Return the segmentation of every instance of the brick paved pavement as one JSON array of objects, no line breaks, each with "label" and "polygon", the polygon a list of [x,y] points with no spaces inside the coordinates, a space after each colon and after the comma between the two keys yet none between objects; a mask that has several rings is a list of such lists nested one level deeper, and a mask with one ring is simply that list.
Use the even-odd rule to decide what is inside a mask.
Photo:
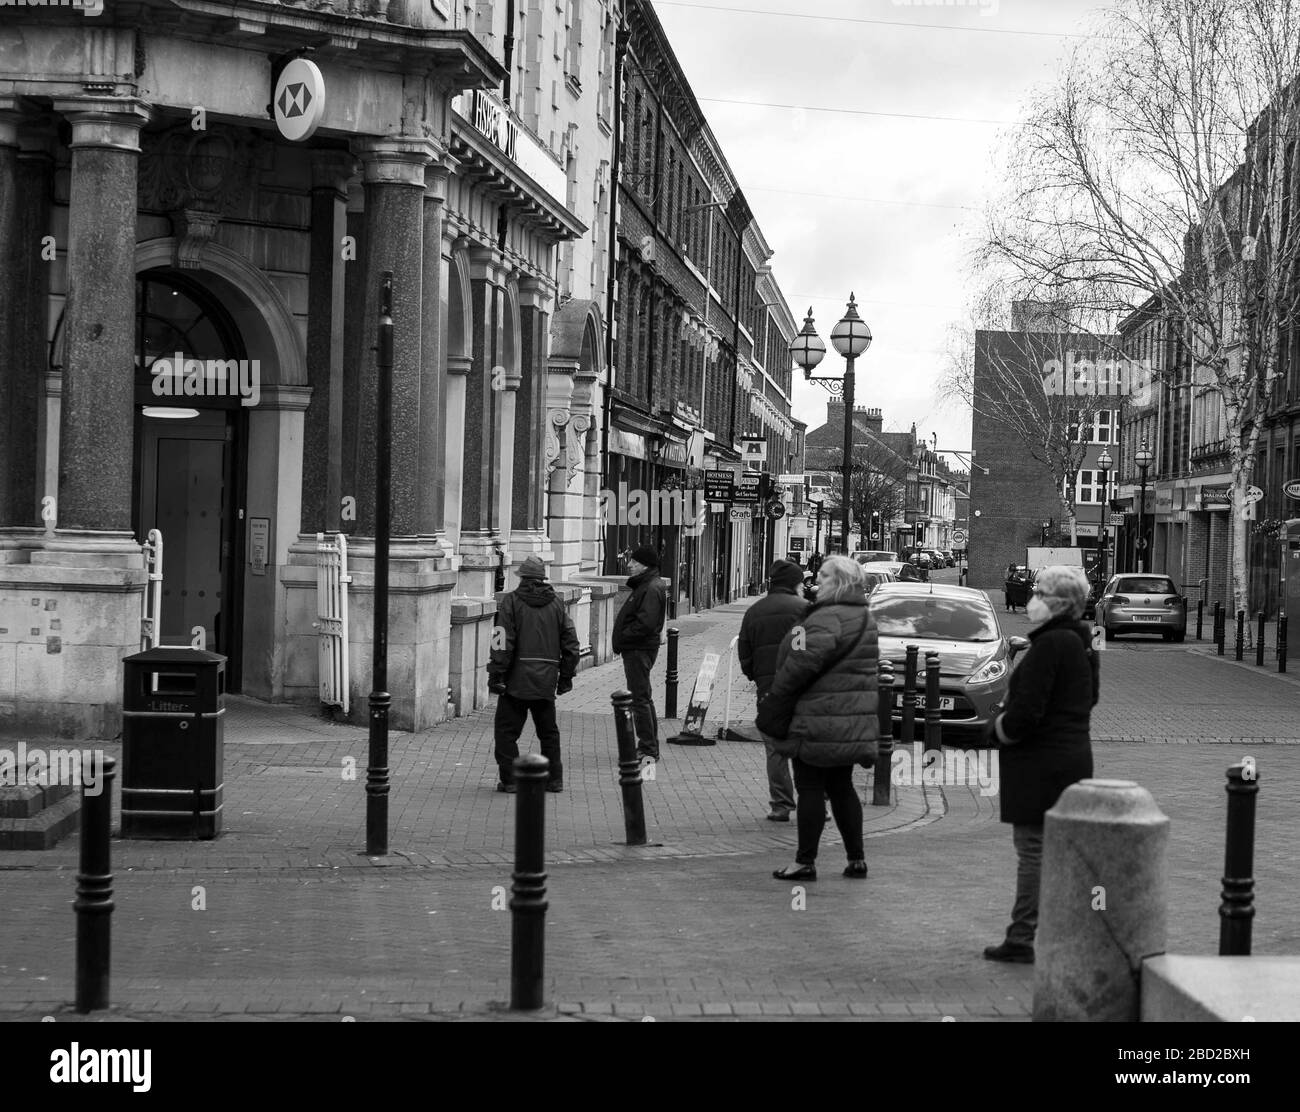
[{"label": "brick paved pavement", "polygon": [[[967,787],[898,788],[891,808],[867,808],[869,881],[840,878],[841,851],[832,830],[823,841],[822,878],[805,886],[806,908],[769,871],[792,857],[794,830],[767,822],[761,747],[739,741],[698,748],[666,745],[658,779],[644,788],[653,847],[623,847],[608,695],[622,680],[619,663],[584,673],[565,702],[566,794],[548,797],[548,1015],[589,1019],[823,1017],[931,1020],[1025,1018],[1033,970],[987,964],[978,951],[1001,935],[1010,901],[1015,866],[1008,829],[996,821],[996,800]],[[114,1015],[148,1018],[485,1017],[508,997],[509,911],[492,909],[510,885],[513,798],[494,793],[490,712],[418,735],[394,735],[391,856],[363,857],[365,732],[233,700],[227,740],[226,835],[211,843],[115,841]],[[1215,952],[1224,813],[1223,770],[1249,752],[1260,772],[1255,953],[1300,953],[1300,867],[1293,849],[1300,834],[1300,744],[1262,744],[1269,737],[1296,742],[1295,684],[1174,646],[1119,643],[1108,650],[1096,733],[1164,741],[1211,739],[1206,723],[1225,724],[1253,744],[1097,744],[1097,775],[1137,779],[1171,817],[1169,949],[1189,953]],[[45,854],[0,853],[0,1019],[56,1014],[72,996],[73,893],[77,847],[74,839]],[[743,605],[680,620],[684,708],[698,658],[734,637]],[[735,717],[752,716],[752,694],[738,682]],[[357,758],[358,780],[341,778],[345,756]],[[192,909],[200,886],[206,909]]]}]

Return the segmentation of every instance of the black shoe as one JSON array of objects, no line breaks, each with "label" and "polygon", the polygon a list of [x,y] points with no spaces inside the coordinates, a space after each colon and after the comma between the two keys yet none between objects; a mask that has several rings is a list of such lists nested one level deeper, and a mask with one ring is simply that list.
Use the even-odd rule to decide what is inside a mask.
[{"label": "black shoe", "polygon": [[850,860],[842,875],[849,878],[866,878],[868,874],[868,867],[865,860]]},{"label": "black shoe", "polygon": [[816,867],[812,865],[798,865],[776,870],[772,874],[775,879],[790,880],[802,880],[815,881],[817,877]]},{"label": "black shoe", "polygon": [[1035,959],[1034,946],[1026,944],[1004,941],[1001,945],[986,947],[983,952],[983,956],[988,960],[1003,962],[1032,964]]},{"label": "black shoe", "polygon": [[512,781],[501,781],[497,783],[496,790],[498,793],[517,794],[517,784]]},{"label": "black shoe", "polygon": [[564,791],[562,778],[557,778],[549,781],[546,785],[546,791],[553,793],[560,793]]},{"label": "black shoe", "polygon": [[767,821],[786,823],[790,822],[790,812],[783,810],[774,810],[767,815]]}]

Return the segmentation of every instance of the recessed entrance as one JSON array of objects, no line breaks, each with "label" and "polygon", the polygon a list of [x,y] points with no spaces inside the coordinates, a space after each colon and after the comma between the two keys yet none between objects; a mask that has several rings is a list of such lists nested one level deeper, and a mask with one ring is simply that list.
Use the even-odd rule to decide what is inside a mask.
[{"label": "recessed entrance", "polygon": [[135,428],[136,457],[133,514],[138,539],[145,542],[151,529],[159,529],[163,540],[163,582],[159,640],[164,645],[192,645],[200,628],[208,650],[227,656],[227,690],[240,691],[240,652],[242,641],[242,524],[239,519],[245,471],[246,413],[238,397],[196,377],[184,394],[185,377],[180,371],[161,380],[155,362],[220,361],[245,359],[244,344],[232,320],[212,294],[176,271],[150,270],[137,276]]}]

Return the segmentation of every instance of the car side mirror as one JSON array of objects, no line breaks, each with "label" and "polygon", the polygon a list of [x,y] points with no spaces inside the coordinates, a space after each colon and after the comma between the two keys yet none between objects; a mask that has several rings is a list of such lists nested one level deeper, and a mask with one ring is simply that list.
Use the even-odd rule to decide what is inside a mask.
[{"label": "car side mirror", "polygon": [[1014,661],[1016,656],[1030,647],[1030,643],[1028,639],[1022,636],[1013,636],[1008,640],[1010,660]]}]

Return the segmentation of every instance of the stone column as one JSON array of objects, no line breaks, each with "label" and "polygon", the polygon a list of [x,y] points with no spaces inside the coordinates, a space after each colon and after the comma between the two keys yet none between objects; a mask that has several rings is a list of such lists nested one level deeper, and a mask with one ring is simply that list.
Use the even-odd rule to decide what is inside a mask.
[{"label": "stone column", "polygon": [[149,118],[149,109],[137,100],[87,97],[55,104],[72,125],[68,252],[68,290],[65,321],[67,348],[61,417],[58,521],[60,528],[112,533],[129,542],[132,524],[136,205],[140,131]]},{"label": "stone column", "polygon": [[463,509],[462,505],[464,481],[466,388],[473,361],[468,356],[448,355],[447,360],[444,471],[445,480],[444,523],[448,544],[453,553],[459,553],[463,524]]},{"label": "stone column", "polygon": [[444,371],[446,356],[445,284],[446,280],[443,250],[443,228],[448,179],[455,163],[449,155],[426,169],[426,187],[423,205],[424,222],[422,371],[421,377],[420,464],[420,499],[417,523],[419,534],[430,538],[441,559],[447,550],[444,518],[446,502],[445,386]]},{"label": "stone column", "polygon": [[[514,476],[512,505],[510,512],[511,563],[515,567],[530,555],[535,555],[549,565],[555,557],[544,523],[548,512],[549,460],[554,440],[563,435],[563,426],[567,421],[567,403],[560,407],[561,424],[553,424],[557,409],[550,404],[548,362],[550,323],[548,282],[528,277],[519,282],[520,326],[520,383],[515,395],[514,434],[510,461]],[[559,579],[552,567],[551,579]]]},{"label": "stone column", "polygon": [[460,463],[462,470],[462,513],[459,549],[461,560],[460,594],[482,598],[494,594],[496,573],[506,555],[502,536],[500,507],[501,479],[509,484],[510,472],[501,475],[503,455],[499,440],[501,429],[501,400],[506,391],[503,334],[504,267],[498,251],[488,247],[474,247],[469,250],[471,289],[471,363],[465,379],[464,427],[465,441]]},{"label": "stone column", "polygon": [[375,522],[375,441],[377,425],[376,357],[381,276],[386,271],[393,272],[393,343],[391,469],[391,524],[393,536],[416,536],[420,456],[421,350],[424,331],[422,293],[425,167],[436,152],[434,143],[426,138],[369,139],[359,143],[365,185],[364,304],[361,381],[359,402],[357,464],[358,533],[373,537]]},{"label": "stone column", "polygon": [[312,156],[311,234],[308,291],[307,353],[308,382],[312,399],[305,414],[303,435],[302,528],[307,533],[338,530],[342,491],[341,452],[342,437],[345,295],[346,270],[353,252],[347,241],[347,185],[357,169],[354,157],[337,152],[319,152]]},{"label": "stone column", "polygon": [[28,371],[17,359],[17,323],[20,288],[18,284],[19,251],[18,134],[19,114],[11,110],[12,100],[0,100],[0,529],[26,520],[26,512],[20,514],[14,474],[18,466],[15,438],[19,417],[14,404],[17,380]]}]

